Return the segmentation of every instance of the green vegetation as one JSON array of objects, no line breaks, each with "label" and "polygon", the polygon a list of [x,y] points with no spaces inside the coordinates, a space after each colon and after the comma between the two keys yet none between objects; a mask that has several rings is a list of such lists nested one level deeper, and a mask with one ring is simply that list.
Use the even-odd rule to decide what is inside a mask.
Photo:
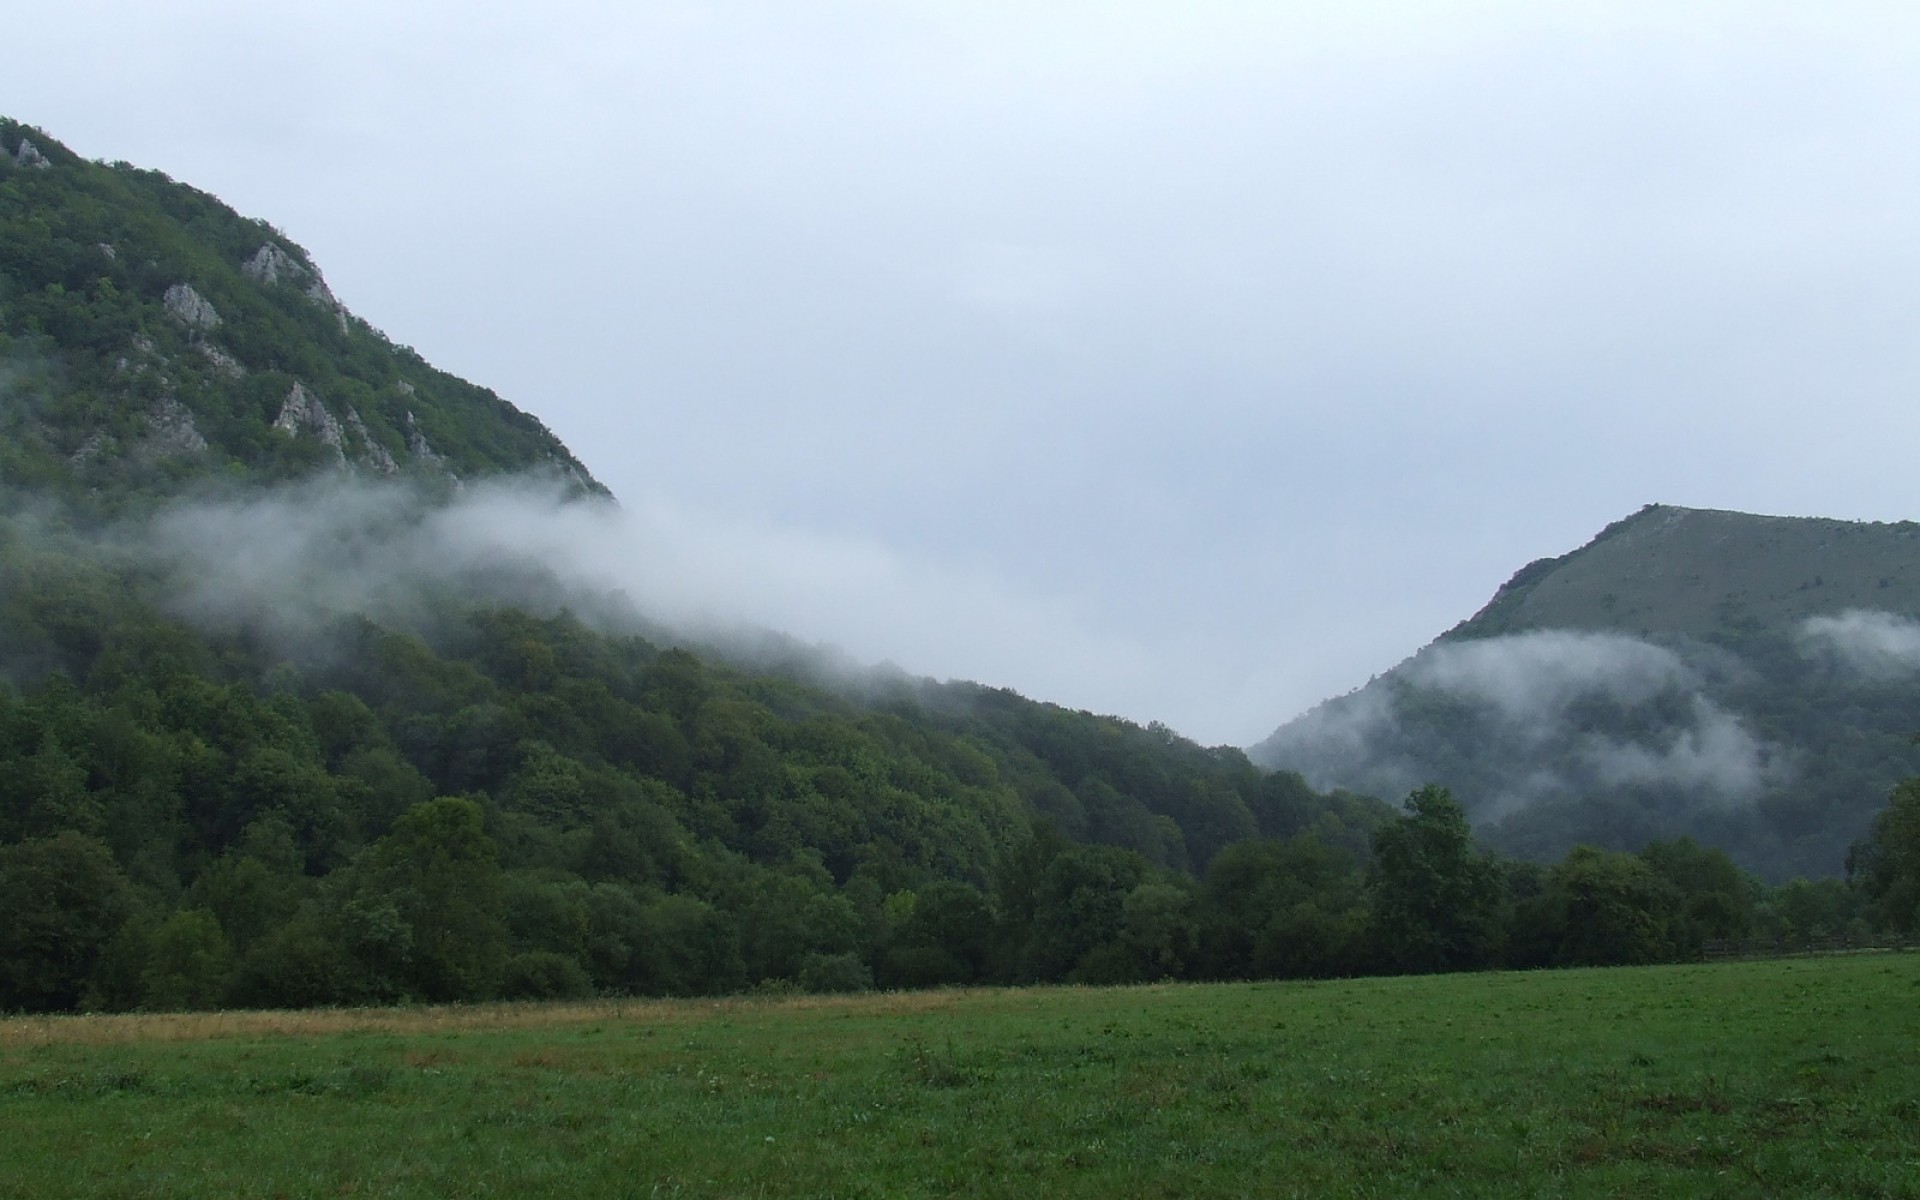
[{"label": "green vegetation", "polygon": [[[1767,888],[1709,842],[1666,837],[1511,862],[1475,845],[1464,807],[1444,787],[1416,787],[1402,809],[1256,767],[1242,752],[980,686],[827,669],[805,654],[766,654],[753,669],[675,644],[624,604],[512,560],[374,579],[385,601],[330,599],[332,561],[288,565],[270,522],[241,523],[245,536],[194,529],[212,514],[340,507],[347,515],[312,544],[382,545],[448,511],[459,478],[557,470],[568,502],[597,503],[596,486],[540,425],[485,391],[437,372],[344,313],[302,251],[273,230],[156,173],[83,162],[40,133],[0,120],[0,912],[0,1012],[125,1011],[906,989],[968,984],[1290,978],[1692,959],[1706,939],[1911,929],[1912,823],[1898,804],[1857,850],[1858,887],[1832,879]],[[160,547],[181,530],[242,540],[286,585],[263,597]],[[1461,759],[1463,795],[1479,780]]]},{"label": "green vegetation", "polygon": [[1320,983],[953,992],[821,1000],[769,1000],[0,1022],[0,1119],[8,1131],[6,1191],[36,1196],[564,1194],[579,1196],[1478,1196],[1914,1196],[1920,956],[1880,954],[1820,960]]},{"label": "green vegetation", "polygon": [[1862,889],[1833,880],[1768,889],[1717,851],[1676,839],[1629,854],[1580,848],[1550,870],[1498,859],[1474,847],[1462,809],[1443,788],[1419,789],[1400,814],[1368,798],[1312,792],[1296,775],[1258,771],[1241,753],[979,687],[877,677],[853,697],[779,674],[752,674],[553,611],[545,615],[434,593],[415,598],[411,625],[352,613],[320,620],[291,646],[247,623],[196,625],[172,614],[170,567],[20,519],[0,519],[0,651],[21,683],[0,688],[0,937],[0,1011],[106,1010],[729,993],[756,987],[826,992],[996,982],[1276,978],[1691,959],[1707,938],[1796,937],[1904,927],[1896,900],[1914,861],[1897,821],[1861,848]]},{"label": "green vegetation", "polygon": [[1859,609],[1920,612],[1920,522],[1878,523],[1802,517],[1774,517],[1655,504],[1610,525],[1579,551],[1529,564],[1503,586],[1483,610],[1448,633],[1453,638],[1481,638],[1548,628],[1612,631],[1637,635],[1680,635],[1713,641],[1753,630],[1780,630],[1814,613]]},{"label": "green vegetation", "polygon": [[[1920,610],[1920,525],[1770,517],[1654,505],[1609,527],[1582,549],[1523,567],[1482,611],[1394,670],[1284,727],[1250,754],[1263,765],[1298,770],[1321,784],[1392,796],[1431,780],[1443,781],[1466,806],[1482,838],[1505,853],[1545,864],[1583,843],[1625,851],[1683,835],[1720,848],[1769,881],[1835,875],[1897,782],[1920,771],[1920,753],[1911,740],[1920,706],[1920,663],[1904,648]],[[1875,613],[1851,633],[1852,657],[1808,635],[1809,619]]]},{"label": "green vegetation", "polygon": [[[214,198],[150,170],[86,162],[41,132],[0,117],[0,482],[83,513],[136,512],[184,489],[288,479],[334,467],[373,476],[468,477],[513,470],[547,469],[598,491],[583,467],[537,420],[487,391],[438,370],[346,312],[303,250],[267,223],[241,217]],[[25,138],[46,165],[23,165],[15,156]]]}]

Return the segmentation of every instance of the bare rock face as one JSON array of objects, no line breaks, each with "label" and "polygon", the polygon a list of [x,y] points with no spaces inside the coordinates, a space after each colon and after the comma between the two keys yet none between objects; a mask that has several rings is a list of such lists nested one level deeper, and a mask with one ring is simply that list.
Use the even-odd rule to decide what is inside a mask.
[{"label": "bare rock face", "polygon": [[276,243],[268,241],[240,268],[245,274],[266,286],[283,284],[302,288],[304,295],[313,302],[332,311],[341,333],[349,332],[348,311],[331,291],[318,269],[300,260]]},{"label": "bare rock face", "polygon": [[296,381],[272,426],[291,437],[315,436],[330,449],[336,469],[347,470],[358,465],[384,476],[396,474],[401,468],[389,450],[373,436],[356,409],[348,405],[343,419],[336,418],[313,392]]},{"label": "bare rock face", "polygon": [[340,423],[316,396],[296,381],[273,424],[274,428],[294,437],[310,434],[318,437],[330,449],[338,467],[344,469],[347,464],[345,453],[345,435]]},{"label": "bare rock face", "polygon": [[194,424],[191,413],[172,395],[160,397],[142,416],[141,429],[125,443],[104,431],[97,430],[90,434],[67,460],[74,467],[85,467],[97,461],[127,458],[145,467],[164,460],[190,457],[205,452],[209,444]]},{"label": "bare rock face", "polygon": [[[409,454],[424,466],[437,467],[443,466],[443,459],[431,446],[425,436],[418,428],[414,414],[410,410],[406,415],[406,432]],[[403,385],[410,393],[412,390],[410,385]]]},{"label": "bare rock face", "polygon": [[14,153],[14,160],[20,166],[41,169],[45,169],[51,166],[51,162],[26,138],[22,137]]},{"label": "bare rock face", "polygon": [[205,356],[217,372],[230,379],[237,379],[246,375],[246,367],[224,350],[204,340],[196,340],[195,349]]},{"label": "bare rock face", "polygon": [[110,453],[117,443],[109,434],[97,430],[88,436],[68,459],[69,466],[82,467]]},{"label": "bare rock face", "polygon": [[195,332],[203,332],[213,329],[221,323],[221,319],[211,303],[197,293],[189,284],[181,283],[169,287],[163,297],[163,302],[170,313]]},{"label": "bare rock face", "polygon": [[359,441],[361,462],[379,474],[389,476],[398,472],[398,464],[389,451],[372,437],[357,411],[349,405],[345,423]]},{"label": "bare rock face", "polygon": [[147,461],[196,455],[208,450],[208,443],[195,426],[190,412],[175,398],[168,396],[161,398],[145,415],[145,435],[136,451],[137,456]]},{"label": "bare rock face", "polygon": [[164,364],[164,359],[157,351],[156,346],[152,339],[144,333],[136,333],[131,340],[132,356],[124,355],[117,358],[115,365],[115,374],[140,373],[151,368],[156,364]]},{"label": "bare rock face", "polygon": [[306,267],[276,243],[266,242],[241,268],[244,275],[270,287],[283,281],[297,282],[312,274]]}]

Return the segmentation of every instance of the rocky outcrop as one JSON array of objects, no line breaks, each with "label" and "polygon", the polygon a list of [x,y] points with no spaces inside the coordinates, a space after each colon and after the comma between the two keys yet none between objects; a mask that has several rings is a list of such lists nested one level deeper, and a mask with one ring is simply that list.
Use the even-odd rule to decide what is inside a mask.
[{"label": "rocky outcrop", "polygon": [[[245,367],[228,352],[208,341],[205,335],[222,324],[222,319],[211,303],[203,297],[189,284],[181,283],[169,287],[162,298],[167,311],[190,330],[190,342],[197,351],[207,358],[217,372],[232,380],[245,375]],[[148,340],[143,348],[138,345],[144,339],[136,336],[136,347],[151,355],[152,343]]]},{"label": "rocky outcrop", "polygon": [[45,169],[51,166],[51,161],[29,140],[22,136],[15,150],[13,157],[15,162],[22,167]]},{"label": "rocky outcrop", "polygon": [[355,408],[347,405],[343,419],[335,417],[311,390],[296,381],[273,424],[274,428],[292,437],[314,436],[330,449],[336,468],[344,470],[357,465],[386,477],[398,473],[400,465],[393,455],[373,434]]},{"label": "rocky outcrop", "polygon": [[93,431],[67,459],[69,465],[76,468],[83,467],[100,458],[108,456],[118,443],[111,436],[101,431]]},{"label": "rocky outcrop", "polygon": [[274,428],[292,437],[307,435],[317,436],[330,450],[339,468],[346,468],[345,437],[341,423],[329,412],[321,401],[301,383],[295,382],[273,424]]},{"label": "rocky outcrop", "polygon": [[347,310],[331,291],[318,269],[301,260],[276,243],[266,242],[240,267],[244,274],[266,286],[286,285],[300,288],[308,299],[332,312],[342,334],[349,330]]},{"label": "rocky outcrop", "polygon": [[246,368],[235,358],[224,350],[204,340],[196,340],[195,347],[209,362],[218,373],[230,379],[238,379],[246,375]]},{"label": "rocky outcrop", "polygon": [[345,424],[358,440],[360,448],[360,458],[363,463],[381,475],[393,475],[399,470],[398,464],[389,451],[373,438],[356,410],[349,405]]},{"label": "rocky outcrop", "polygon": [[143,466],[151,466],[161,461],[195,456],[206,451],[210,445],[194,424],[190,411],[172,395],[160,397],[142,416],[139,431],[125,444],[105,431],[97,430],[88,435],[67,461],[72,467],[83,468],[97,461],[125,458]]},{"label": "rocky outcrop", "polygon": [[414,414],[410,410],[405,416],[407,442],[410,455],[423,465],[436,468],[444,466],[444,460],[431,446],[423,433],[418,427]]},{"label": "rocky outcrop", "polygon": [[175,398],[168,396],[160,399],[144,416],[145,434],[135,452],[136,456],[146,461],[192,456],[207,451],[209,443],[194,425],[191,413]]},{"label": "rocky outcrop", "polygon": [[300,282],[313,273],[280,246],[271,241],[262,245],[256,253],[241,266],[243,274],[267,286],[271,286],[284,282]]},{"label": "rocky outcrop", "polygon": [[132,356],[123,355],[117,358],[115,365],[115,374],[137,373],[163,361],[152,339],[144,333],[135,333],[131,340]]},{"label": "rocky outcrop", "polygon": [[196,333],[206,332],[221,324],[221,319],[213,305],[198,293],[190,284],[180,283],[168,288],[164,294],[163,301],[168,312]]}]

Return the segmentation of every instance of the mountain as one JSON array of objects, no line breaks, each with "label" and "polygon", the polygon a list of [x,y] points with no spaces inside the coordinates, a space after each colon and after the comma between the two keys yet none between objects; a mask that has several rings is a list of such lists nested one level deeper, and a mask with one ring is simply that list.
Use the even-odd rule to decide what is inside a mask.
[{"label": "mountain", "polygon": [[[351,314],[306,251],[280,232],[158,172],[83,160],[43,132],[0,119],[0,914],[0,1010],[307,1004],[1078,979],[1110,981],[1245,970],[1258,954],[1297,973],[1348,970],[1370,835],[1393,811],[1364,797],[1316,794],[1296,775],[1258,770],[1239,749],[1201,747],[1164,729],[1035,702],[1003,690],[859,669],[770,634],[714,648],[668,630],[543,552],[571,538],[588,558],[595,524],[618,510],[585,466],[534,418],[487,390],[441,372]],[[1252,913],[1284,902],[1290,927],[1319,932],[1306,948],[1263,948]],[[1209,900],[1200,878],[1239,846],[1236,884]],[[1305,862],[1326,902],[1269,883]]]},{"label": "mountain", "polygon": [[487,390],[435,369],[355,316],[333,293],[307,252],[271,225],[239,216],[216,199],[154,171],[86,161],[37,130],[0,118],[0,388],[0,481],[87,513],[110,513],[189,490],[286,480],[319,469],[378,479],[429,478],[448,483],[503,472],[549,471],[586,493],[605,493],[578,460],[539,421]]},{"label": "mountain", "polygon": [[1691,835],[1771,878],[1835,875],[1896,782],[1920,767],[1911,739],[1920,715],[1920,524],[1848,522],[1651,505],[1608,527],[1578,551],[1526,565],[1477,613],[1389,672],[1281,727],[1249,753],[1263,765],[1301,771],[1313,784],[1392,796],[1428,780],[1445,784],[1463,801],[1483,840],[1508,853],[1549,861],[1577,843],[1632,850],[1653,839]]}]

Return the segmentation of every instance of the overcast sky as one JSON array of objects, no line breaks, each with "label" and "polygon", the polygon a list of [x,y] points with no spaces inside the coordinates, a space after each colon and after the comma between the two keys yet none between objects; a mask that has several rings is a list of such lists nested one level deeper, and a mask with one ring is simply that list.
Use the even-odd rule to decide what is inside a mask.
[{"label": "overcast sky", "polygon": [[159,168],[274,224],[311,252],[342,301],[388,335],[540,416],[615,492],[644,529],[645,562],[722,617],[766,623],[922,674],[975,678],[1051,701],[1165,723],[1205,742],[1249,743],[1316,701],[1362,684],[1479,607],[1519,565],[1568,550],[1647,502],[1866,519],[1920,518],[1920,8],[1890,4],[871,2],[226,3],[69,0],[10,13],[0,107],[88,156]]}]

